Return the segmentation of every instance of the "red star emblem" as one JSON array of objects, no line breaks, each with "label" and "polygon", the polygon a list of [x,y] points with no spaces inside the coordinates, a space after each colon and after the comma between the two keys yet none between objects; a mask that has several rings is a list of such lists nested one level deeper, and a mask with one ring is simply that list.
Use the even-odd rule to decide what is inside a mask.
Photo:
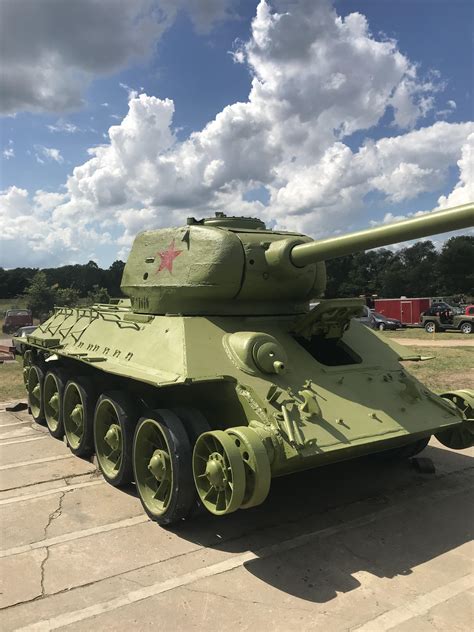
[{"label": "red star emblem", "polygon": [[175,239],[173,239],[170,244],[166,250],[162,252],[157,252],[161,259],[160,265],[157,271],[158,274],[162,270],[167,269],[172,274],[173,263],[174,259],[182,253],[183,251],[175,249]]}]

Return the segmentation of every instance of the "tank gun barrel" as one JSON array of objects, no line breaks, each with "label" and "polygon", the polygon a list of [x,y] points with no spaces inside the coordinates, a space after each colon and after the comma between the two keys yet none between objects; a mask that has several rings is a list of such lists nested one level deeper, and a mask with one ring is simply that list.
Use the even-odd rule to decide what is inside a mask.
[{"label": "tank gun barrel", "polygon": [[292,248],[290,257],[293,264],[299,267],[365,250],[384,246],[401,242],[474,226],[474,202],[434,212],[409,219],[348,234],[297,245]]}]

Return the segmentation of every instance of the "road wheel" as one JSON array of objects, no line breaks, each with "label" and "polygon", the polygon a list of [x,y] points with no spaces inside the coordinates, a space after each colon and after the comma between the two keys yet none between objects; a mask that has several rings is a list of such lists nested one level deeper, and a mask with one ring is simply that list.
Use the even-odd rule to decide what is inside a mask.
[{"label": "road wheel", "polygon": [[383,452],[379,453],[379,456],[383,458],[394,459],[407,459],[412,457],[418,454],[425,449],[428,444],[431,437],[428,436],[403,446],[395,448],[390,449]]},{"label": "road wheel", "polygon": [[33,362],[33,352],[30,348],[23,353],[23,378],[26,389],[28,390],[28,378],[29,370]]},{"label": "road wheel", "polygon": [[192,408],[177,407],[172,409],[173,411],[179,418],[182,421],[189,439],[190,444],[192,449],[198,437],[205,432],[209,432],[210,427],[205,417],[199,410]]},{"label": "road wheel", "polygon": [[452,407],[457,409],[462,418],[462,422],[435,434],[436,438],[444,445],[455,450],[465,449],[474,446],[474,391],[467,389],[463,390],[453,391],[443,393],[442,397],[448,401]]},{"label": "road wheel", "polygon": [[425,323],[424,327],[426,332],[432,334],[430,333],[434,333],[437,331],[437,327],[435,322],[433,321],[429,321]]},{"label": "road wheel", "polygon": [[41,425],[45,425],[46,422],[44,414],[43,388],[44,376],[43,370],[36,364],[31,364],[28,370],[27,384],[28,398],[28,405],[35,422]]},{"label": "road wheel", "polygon": [[133,447],[133,466],[137,490],[145,511],[150,518],[162,525],[169,525],[177,522],[188,516],[195,501],[195,491],[191,463],[191,446],[183,425],[175,413],[169,410],[162,409],[149,412],[139,420],[135,432]]},{"label": "road wheel", "polygon": [[62,405],[64,389],[64,378],[59,371],[48,371],[45,377],[43,388],[44,410],[47,425],[50,433],[53,437],[61,439],[64,435],[64,429],[62,417]]},{"label": "road wheel", "polygon": [[95,393],[91,382],[85,378],[80,377],[74,380],[68,381],[65,388],[63,400],[63,421],[66,438],[71,451],[75,456],[86,457],[93,454],[93,424],[95,397]]},{"label": "road wheel", "polygon": [[[181,419],[185,428],[190,443],[191,451],[192,453],[195,443],[200,435],[211,430],[210,426],[202,413],[198,409],[189,407],[179,407],[177,408],[173,408],[173,412]],[[196,517],[205,513],[207,513],[196,490],[194,502],[193,506],[188,517]]]},{"label": "road wheel", "polygon": [[379,323],[378,326],[379,331],[384,331],[386,327],[384,323]]},{"label": "road wheel", "polygon": [[473,326],[471,322],[463,322],[460,327],[460,331],[464,334],[471,334],[473,331]]},{"label": "road wheel", "polygon": [[94,418],[94,443],[99,467],[105,479],[111,484],[117,487],[129,484],[133,479],[132,453],[134,432],[137,418],[136,407],[130,397],[119,392],[109,392],[101,395],[97,402]]}]

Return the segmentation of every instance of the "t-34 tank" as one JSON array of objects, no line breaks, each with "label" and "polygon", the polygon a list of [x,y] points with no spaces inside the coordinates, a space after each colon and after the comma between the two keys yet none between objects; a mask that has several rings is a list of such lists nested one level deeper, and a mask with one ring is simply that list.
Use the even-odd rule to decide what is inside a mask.
[{"label": "t-34 tank", "polygon": [[[267,230],[261,220],[217,214],[213,219],[189,219],[187,226],[142,232],[136,238],[123,274],[122,290],[131,300],[85,308],[56,308],[53,316],[27,338],[24,373],[31,413],[38,423],[46,423],[53,437],[65,436],[72,452],[80,457],[95,453],[103,476],[115,487],[134,482],[147,515],[164,525],[190,516],[199,503],[217,516],[263,503],[273,477],[371,453],[385,452],[410,457],[422,450],[433,433],[446,446],[460,450],[473,445],[474,393],[462,390],[437,396],[407,372],[400,360],[422,359],[351,319],[362,309],[361,299],[324,300],[326,258],[474,225],[474,205],[470,204],[351,234],[315,242],[305,235]],[[319,301],[310,309],[310,299]]]}]

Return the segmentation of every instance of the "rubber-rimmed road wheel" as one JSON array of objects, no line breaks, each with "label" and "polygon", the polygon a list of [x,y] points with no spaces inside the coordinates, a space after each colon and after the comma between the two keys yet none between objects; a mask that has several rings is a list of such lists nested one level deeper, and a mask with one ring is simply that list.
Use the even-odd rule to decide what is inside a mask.
[{"label": "rubber-rimmed road wheel", "polygon": [[[182,421],[190,442],[191,452],[192,452],[197,439],[202,434],[211,430],[210,426],[203,414],[198,409],[191,407],[178,407],[172,409]],[[196,489],[195,492],[195,497],[193,506],[188,517],[193,518],[206,513],[207,511],[202,503]]]},{"label": "rubber-rimmed road wheel", "polygon": [[428,444],[431,437],[428,436],[403,446],[387,450],[378,454],[381,458],[396,459],[407,459],[412,457],[418,454],[425,449]]},{"label": "rubber-rimmed road wheel", "polygon": [[44,414],[43,389],[44,371],[36,364],[32,364],[28,371],[28,382],[27,386],[28,396],[28,405],[35,422],[41,425],[45,425],[46,422]]},{"label": "rubber-rimmed road wheel", "polygon": [[162,525],[170,525],[183,519],[191,512],[195,499],[195,489],[192,472],[190,443],[183,425],[177,416],[171,410],[162,409],[148,412],[146,416],[141,417],[136,427],[133,445],[133,466],[137,490],[145,511],[150,518]]},{"label": "rubber-rimmed road wheel", "polygon": [[425,323],[424,328],[427,333],[434,333],[437,331],[437,327],[435,322],[433,321],[429,321]]},{"label": "rubber-rimmed road wheel", "polygon": [[33,363],[33,352],[31,349],[27,349],[23,354],[23,378],[26,389],[28,389],[28,374],[30,368]]},{"label": "rubber-rimmed road wheel", "polygon": [[64,428],[62,418],[62,404],[64,389],[64,379],[60,372],[56,370],[48,372],[45,377],[43,387],[44,413],[47,426],[51,435],[56,438],[61,439],[64,435]]},{"label": "rubber-rimmed road wheel", "polygon": [[93,454],[93,424],[95,397],[95,393],[91,382],[85,378],[81,377],[74,380],[68,381],[64,390],[63,403],[63,421],[66,438],[71,452],[77,456],[86,457]]},{"label": "rubber-rimmed road wheel", "polygon": [[378,326],[378,330],[380,331],[384,331],[386,327],[384,323],[379,323]]},{"label": "rubber-rimmed road wheel", "polygon": [[473,331],[473,326],[471,322],[463,322],[460,327],[460,331],[464,334],[471,334]]},{"label": "rubber-rimmed road wheel", "polygon": [[172,410],[180,419],[182,421],[188,436],[192,450],[198,437],[205,432],[210,431],[210,427],[204,415],[198,410],[194,408],[177,407],[172,409]]},{"label": "rubber-rimmed road wheel", "polygon": [[133,479],[132,453],[134,432],[137,418],[137,410],[131,398],[126,394],[116,391],[103,393],[97,401],[94,417],[94,444],[99,467],[105,479],[114,486],[118,487],[129,484]]}]

